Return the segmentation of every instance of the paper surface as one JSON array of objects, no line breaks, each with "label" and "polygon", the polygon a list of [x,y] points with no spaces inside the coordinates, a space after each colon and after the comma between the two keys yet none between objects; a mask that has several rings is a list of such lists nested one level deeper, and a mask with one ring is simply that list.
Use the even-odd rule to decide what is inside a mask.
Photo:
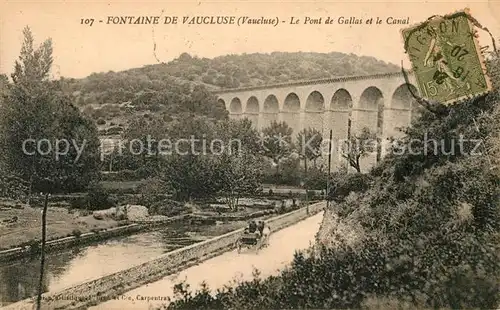
[{"label": "paper surface", "polygon": [[[446,64],[442,66],[431,45],[432,35],[426,32],[425,45],[415,36],[409,40],[408,55],[405,51],[405,36],[402,31],[420,24],[435,15],[447,15],[467,8],[471,16],[490,31],[496,41],[500,36],[500,1],[422,1],[165,1],[161,2],[99,1],[1,2],[0,7],[0,72],[10,78],[23,43],[23,28],[29,26],[35,39],[35,48],[49,37],[52,41],[53,61],[50,78],[75,80],[88,78],[90,82],[82,86],[100,90],[80,99],[78,91],[70,94],[82,101],[81,110],[87,105],[93,108],[109,103],[128,110],[129,119],[142,119],[145,114],[135,111],[134,100],[148,91],[138,91],[125,81],[112,96],[101,96],[111,86],[92,84],[92,78],[103,74],[182,61],[183,56],[201,61],[229,55],[273,54],[296,53],[285,63],[275,65],[272,70],[253,59],[252,70],[241,73],[241,65],[226,57],[217,66],[232,74],[214,74],[202,64],[187,77],[188,68],[178,67],[167,80],[152,73],[127,71],[123,76],[137,74],[137,81],[152,89],[177,81],[204,84],[234,119],[249,118],[259,131],[275,120],[286,121],[295,134],[308,127],[318,130],[325,142],[332,131],[333,148],[340,148],[343,140],[367,126],[382,140],[399,135],[397,128],[411,124],[416,103],[405,105],[412,100],[411,91],[422,98],[447,104],[486,93],[492,89],[483,61],[493,47],[490,35],[463,18],[457,28],[464,35],[455,40],[452,34],[442,37],[441,48]],[[108,240],[98,246],[93,243],[78,250],[51,255],[43,290],[49,296],[72,288],[152,261],[182,246],[169,247],[162,233],[142,233],[138,236]],[[279,273],[270,267],[281,268],[292,261],[294,248],[289,243],[280,250],[280,242],[297,242],[297,250],[315,242],[312,231],[318,231],[318,215],[281,231],[270,238],[271,244],[262,257],[244,260],[234,251],[226,258],[242,264],[241,268],[219,258],[201,262],[199,268],[186,269],[181,275],[197,274],[191,282],[205,279],[219,286],[244,272],[249,279],[252,264],[264,266],[269,258],[265,276]],[[99,284],[85,296],[59,295],[67,299],[94,299],[94,309],[144,309],[166,303],[174,282],[171,278],[155,279],[148,290],[146,282],[132,287],[125,274],[121,279],[124,288],[116,294],[101,300],[93,294],[99,291]],[[16,262],[0,268],[0,305],[21,309],[33,307],[37,286],[38,260],[32,259],[27,264]],[[342,166],[343,158],[337,151],[329,160],[327,155],[317,157],[313,164],[334,170]],[[339,53],[335,65],[342,74],[337,74],[329,61],[307,61],[312,53]],[[384,152],[381,148],[357,164],[369,168],[379,161]],[[99,131],[104,154],[108,143],[114,147],[119,135]],[[35,235],[39,230],[36,218],[30,227]],[[401,69],[415,71],[405,80]],[[162,122],[177,112],[166,111]],[[60,217],[59,223],[62,228],[69,217]],[[466,35],[476,29],[476,41]],[[245,223],[241,224],[224,232],[242,229]],[[183,96],[165,99],[171,104]],[[115,93],[125,94],[125,99],[116,99]],[[198,257],[208,254],[196,248]],[[160,285],[169,285],[163,295]],[[145,95],[144,104],[154,99]],[[106,170],[115,164],[107,161]],[[12,239],[6,248],[17,244]],[[21,236],[25,227],[15,231]],[[201,239],[211,239],[215,234]],[[377,110],[381,105],[385,112]]]}]

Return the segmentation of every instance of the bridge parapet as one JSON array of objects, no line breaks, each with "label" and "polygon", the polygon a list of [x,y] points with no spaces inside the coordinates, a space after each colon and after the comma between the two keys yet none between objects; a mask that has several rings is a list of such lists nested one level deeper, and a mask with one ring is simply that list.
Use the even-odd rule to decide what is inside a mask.
[{"label": "bridge parapet", "polygon": [[[369,75],[362,75],[348,76],[329,78],[324,79],[304,80],[293,81],[284,83],[269,84],[256,86],[224,89],[212,91],[215,95],[237,92],[256,90],[264,89],[277,88],[289,87],[296,86],[302,86],[320,84],[327,84],[343,82],[356,81],[371,79],[381,79],[395,77],[403,77],[402,72],[391,72],[389,73],[385,73]],[[414,76],[412,71],[408,71],[407,73],[409,78]]]}]

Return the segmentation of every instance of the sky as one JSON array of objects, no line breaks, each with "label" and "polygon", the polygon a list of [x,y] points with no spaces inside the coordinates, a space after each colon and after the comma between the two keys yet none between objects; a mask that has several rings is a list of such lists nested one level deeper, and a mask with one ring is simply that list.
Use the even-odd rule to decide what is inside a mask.
[{"label": "sky", "polygon": [[[94,72],[119,71],[172,60],[184,52],[201,57],[211,58],[228,54],[284,52],[341,52],[373,57],[400,65],[402,59],[408,68],[410,59],[404,54],[400,30],[408,25],[389,25],[385,23],[388,17],[409,19],[410,25],[416,24],[435,14],[443,15],[468,7],[475,18],[492,32],[498,43],[500,36],[500,0],[489,0],[460,2],[452,1],[291,1],[193,1],[175,2],[171,1],[153,2],[109,1],[32,1],[18,2],[0,0],[0,73],[11,74],[22,44],[22,30],[26,25],[31,28],[37,45],[50,37],[53,42],[54,63],[51,77],[57,78],[61,76],[79,78],[87,76]],[[277,19],[281,22],[277,26],[267,25],[181,25],[183,16],[227,16]],[[157,25],[120,25],[106,24],[109,16],[160,16],[161,23]],[[347,20],[351,17],[363,20],[380,17],[383,21],[381,25],[338,24],[337,19],[342,16]],[[480,45],[491,45],[491,40],[486,32],[480,31]],[[304,24],[305,17],[322,18],[323,23],[319,25]],[[178,16],[179,24],[162,24],[165,16]],[[93,26],[81,24],[81,19],[95,19]],[[336,22],[328,25],[324,23],[328,16]],[[289,24],[292,17],[300,24]]]}]

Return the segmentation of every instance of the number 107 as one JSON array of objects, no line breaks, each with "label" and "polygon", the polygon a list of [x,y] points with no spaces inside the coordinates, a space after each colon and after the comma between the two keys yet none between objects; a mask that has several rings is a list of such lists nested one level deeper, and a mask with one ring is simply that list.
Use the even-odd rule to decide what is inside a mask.
[{"label": "number 107", "polygon": [[91,26],[93,25],[95,19],[91,18],[89,19],[81,19],[81,24],[83,24]]}]

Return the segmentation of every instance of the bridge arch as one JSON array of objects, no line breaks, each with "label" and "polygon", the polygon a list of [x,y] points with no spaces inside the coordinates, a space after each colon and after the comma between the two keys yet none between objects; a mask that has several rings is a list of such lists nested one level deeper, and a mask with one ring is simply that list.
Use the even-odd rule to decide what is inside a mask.
[{"label": "bridge arch", "polygon": [[236,97],[231,100],[229,108],[230,113],[234,113],[237,114],[242,113],[242,109],[241,100],[237,97]]},{"label": "bridge arch", "polygon": [[323,95],[318,91],[313,91],[307,96],[305,107],[305,111],[304,128],[312,128],[316,129],[320,132],[324,131],[323,130],[324,116],[324,111],[325,101]]},{"label": "bridge arch", "polygon": [[245,112],[248,113],[256,114],[259,113],[260,107],[259,109],[259,104],[258,99],[254,96],[252,96],[247,100]]},{"label": "bridge arch", "polygon": [[264,102],[264,112],[271,113],[278,113],[279,111],[279,104],[276,96],[271,94],[272,95],[267,96]]},{"label": "bridge arch", "polygon": [[411,110],[413,105],[417,104],[415,99],[410,92],[417,94],[418,92],[415,86],[411,84],[406,84],[406,83],[397,87],[393,94],[391,100],[391,108],[396,109],[404,109]]},{"label": "bridge arch", "polygon": [[315,112],[319,112],[324,111],[325,101],[323,95],[318,91],[312,91],[307,98],[306,103],[305,109],[306,111]]},{"label": "bridge arch", "polygon": [[221,105],[226,109],[228,109],[227,105],[226,107],[226,102],[221,98],[220,97],[217,101],[219,105]]},{"label": "bridge arch", "polygon": [[286,96],[283,107],[283,110],[289,112],[298,112],[300,109],[300,100],[296,93],[292,92],[293,93],[290,93]]},{"label": "bridge arch", "polygon": [[396,137],[404,134],[399,129],[408,126],[420,116],[421,111],[421,107],[414,98],[411,93],[417,94],[419,92],[414,85],[405,83],[398,86],[395,90],[392,95],[390,106],[387,112],[390,118],[391,127],[387,126],[387,131],[388,135]]},{"label": "bridge arch", "polygon": [[383,105],[383,101],[384,99],[382,91],[378,88],[374,86],[370,86],[363,91],[361,95],[359,104],[359,108],[362,109],[377,111],[379,106]]},{"label": "bridge arch", "polygon": [[337,109],[348,109],[352,108],[353,102],[352,103],[352,98],[350,94],[346,89],[342,88],[336,91],[332,97],[330,105],[330,109],[334,110]]},{"label": "bridge arch", "polygon": [[272,95],[268,95],[264,101],[263,110],[262,120],[262,124],[258,125],[262,128],[269,126],[273,121],[278,121],[279,115],[279,105],[277,97],[275,95],[271,94]]},{"label": "bridge arch", "polygon": [[295,92],[290,92],[286,97],[283,103],[282,116],[282,120],[288,125],[292,128],[293,132],[292,134],[294,135],[299,132],[302,128],[299,114],[301,108],[300,104],[300,100],[298,96]]}]

